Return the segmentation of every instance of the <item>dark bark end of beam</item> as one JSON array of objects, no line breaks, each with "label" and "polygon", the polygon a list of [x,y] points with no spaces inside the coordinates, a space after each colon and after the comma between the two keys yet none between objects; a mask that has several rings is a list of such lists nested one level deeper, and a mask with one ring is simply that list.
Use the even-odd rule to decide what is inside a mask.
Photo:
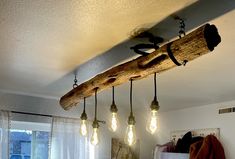
[{"label": "dark bark end of beam", "polygon": [[214,50],[214,46],[215,47],[221,42],[221,38],[215,25],[206,24],[204,32],[204,36],[206,40],[207,44],[209,50],[212,51]]}]

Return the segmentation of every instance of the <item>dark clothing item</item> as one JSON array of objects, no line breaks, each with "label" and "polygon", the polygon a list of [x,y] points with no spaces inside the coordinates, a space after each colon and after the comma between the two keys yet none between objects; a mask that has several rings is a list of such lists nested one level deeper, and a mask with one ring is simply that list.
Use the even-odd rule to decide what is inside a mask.
[{"label": "dark clothing item", "polygon": [[182,139],[178,139],[176,146],[176,152],[181,153],[189,153],[190,145],[194,143],[203,139],[204,138],[199,136],[197,137],[192,137],[192,133],[191,132],[187,132],[183,137]]},{"label": "dark clothing item", "polygon": [[193,133],[189,132],[185,134],[182,139],[178,139],[176,146],[176,152],[183,153],[189,153],[189,150],[192,139],[192,134]]}]

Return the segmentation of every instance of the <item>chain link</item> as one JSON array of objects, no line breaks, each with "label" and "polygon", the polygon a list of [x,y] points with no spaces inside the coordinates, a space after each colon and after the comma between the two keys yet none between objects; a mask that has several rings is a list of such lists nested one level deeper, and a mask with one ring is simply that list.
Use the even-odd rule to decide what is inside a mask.
[{"label": "chain link", "polygon": [[180,28],[179,33],[179,38],[181,38],[185,36],[186,35],[185,30],[185,23],[183,19],[179,19],[179,25],[180,23],[179,30]]},{"label": "chain link", "polygon": [[77,80],[77,76],[75,74],[75,77],[73,87],[74,88],[78,87],[77,83],[78,81]]}]

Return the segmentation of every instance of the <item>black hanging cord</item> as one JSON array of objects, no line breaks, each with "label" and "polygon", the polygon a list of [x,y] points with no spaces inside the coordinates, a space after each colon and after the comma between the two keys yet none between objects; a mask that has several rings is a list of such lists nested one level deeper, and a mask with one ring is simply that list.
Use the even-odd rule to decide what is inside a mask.
[{"label": "black hanging cord", "polygon": [[97,119],[97,88],[95,91],[95,122]]},{"label": "black hanging cord", "polygon": [[129,113],[133,114],[132,103],[132,81],[134,80],[130,79],[130,108],[131,112]]},{"label": "black hanging cord", "polygon": [[83,111],[85,114],[86,104],[86,97],[84,97],[84,107]]},{"label": "black hanging cord", "polygon": [[155,71],[154,76],[154,99],[157,100],[157,92],[156,79],[156,75],[157,73]]},{"label": "black hanging cord", "polygon": [[105,124],[106,122],[105,121],[97,120],[97,108],[98,110],[97,105],[97,94],[98,88],[99,87],[95,88],[95,115],[93,123],[93,129],[94,127],[98,128],[99,126],[98,122],[99,123]]},{"label": "black hanging cord", "polygon": [[117,113],[118,110],[116,105],[115,102],[115,93],[114,86],[112,86],[112,103],[110,107],[110,111],[113,113]]},{"label": "black hanging cord", "polygon": [[85,111],[86,103],[86,97],[84,97],[84,104],[83,113],[81,115],[80,119],[83,120],[87,120],[87,115]]},{"label": "black hanging cord", "polygon": [[114,94],[114,86],[112,86],[112,101],[113,99],[112,103],[115,104],[115,100],[114,97],[115,99]]}]

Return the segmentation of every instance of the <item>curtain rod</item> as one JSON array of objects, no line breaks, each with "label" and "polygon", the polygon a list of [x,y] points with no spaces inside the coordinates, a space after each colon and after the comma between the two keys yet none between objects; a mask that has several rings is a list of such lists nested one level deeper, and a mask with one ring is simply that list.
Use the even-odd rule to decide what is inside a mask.
[{"label": "curtain rod", "polygon": [[32,115],[36,116],[49,117],[51,118],[56,117],[65,118],[72,119],[76,119],[76,120],[80,118],[78,118],[66,117],[53,115],[49,115],[37,113],[24,112],[20,111],[11,111],[9,112],[17,114]]},{"label": "curtain rod", "polygon": [[53,117],[53,115],[49,115],[36,113],[23,112],[19,111],[11,111],[11,113],[15,113],[19,114],[30,115],[38,116],[49,117]]},{"label": "curtain rod", "polygon": [[[33,113],[18,111],[11,111],[9,112],[18,114],[31,115],[38,116],[47,117],[51,117],[49,118],[57,117],[71,119],[80,120],[80,118],[66,117],[51,115],[41,114],[37,113]],[[102,120],[97,120],[103,124],[106,124],[106,122]],[[87,120],[91,122],[93,121],[91,120]]]}]

